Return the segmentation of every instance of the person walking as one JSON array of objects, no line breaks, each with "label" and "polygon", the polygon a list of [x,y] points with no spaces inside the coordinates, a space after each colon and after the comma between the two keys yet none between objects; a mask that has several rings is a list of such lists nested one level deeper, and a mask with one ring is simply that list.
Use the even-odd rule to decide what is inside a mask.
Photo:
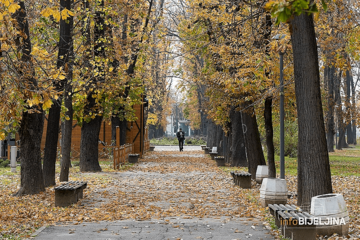
[{"label": "person walking", "polygon": [[177,131],[177,136],[179,143],[179,147],[180,151],[183,151],[183,147],[185,138],[185,133],[183,132],[181,128],[180,128],[178,132]]}]

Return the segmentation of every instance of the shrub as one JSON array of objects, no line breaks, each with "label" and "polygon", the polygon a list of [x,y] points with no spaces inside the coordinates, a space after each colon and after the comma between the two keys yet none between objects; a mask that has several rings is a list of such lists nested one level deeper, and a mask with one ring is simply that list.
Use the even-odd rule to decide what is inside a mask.
[{"label": "shrub", "polygon": [[[160,138],[152,139],[151,138],[150,143],[154,145],[178,145],[178,139],[175,137],[162,137],[164,138]],[[203,138],[199,137],[185,137],[185,144],[188,145],[205,145],[206,143],[206,142]]]},{"label": "shrub", "polygon": [[0,166],[1,168],[5,168],[8,167],[9,163],[10,165],[10,161],[6,159],[4,159],[1,161],[0,159],[1,163],[0,161]]},{"label": "shrub", "polygon": [[[286,156],[293,157],[297,157],[298,134],[298,132],[297,123],[296,121],[294,122],[285,122],[284,131],[284,144],[285,142],[284,151],[284,155]],[[274,129],[274,141],[275,153],[276,155],[280,155],[280,126],[279,126],[275,128]]]}]

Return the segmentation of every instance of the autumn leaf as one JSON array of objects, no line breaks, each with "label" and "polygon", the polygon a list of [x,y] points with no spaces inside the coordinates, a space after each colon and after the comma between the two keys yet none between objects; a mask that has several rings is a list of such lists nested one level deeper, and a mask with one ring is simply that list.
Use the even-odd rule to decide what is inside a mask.
[{"label": "autumn leaf", "polygon": [[53,103],[51,99],[47,99],[49,100],[44,101],[43,106],[42,105],[43,110],[46,110],[51,108],[51,106]]},{"label": "autumn leaf", "polygon": [[9,10],[10,13],[15,13],[18,8],[19,10],[20,6],[18,4],[14,3],[10,5],[8,10]]}]

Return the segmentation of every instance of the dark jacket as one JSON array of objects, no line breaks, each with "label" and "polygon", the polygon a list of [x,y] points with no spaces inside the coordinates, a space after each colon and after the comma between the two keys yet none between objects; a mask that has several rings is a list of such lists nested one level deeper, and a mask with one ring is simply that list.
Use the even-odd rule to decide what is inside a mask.
[{"label": "dark jacket", "polygon": [[177,131],[177,136],[178,140],[182,140],[185,139],[185,133],[183,131],[179,131],[178,133]]}]

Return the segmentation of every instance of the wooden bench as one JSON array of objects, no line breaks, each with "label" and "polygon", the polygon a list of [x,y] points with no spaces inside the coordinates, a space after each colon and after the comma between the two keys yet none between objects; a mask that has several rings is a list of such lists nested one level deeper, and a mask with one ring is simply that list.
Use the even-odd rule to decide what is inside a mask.
[{"label": "wooden bench", "polygon": [[223,156],[218,156],[214,158],[215,162],[216,160],[217,166],[225,166],[225,157]]},{"label": "wooden bench", "polygon": [[77,181],[70,181],[65,183],[64,183],[59,186],[55,187],[55,206],[63,207],[68,206],[72,204],[77,202],[79,199],[83,198],[83,191],[87,186],[87,182]]},{"label": "wooden bench", "polygon": [[209,154],[210,152],[210,148],[209,147],[205,147],[204,152],[205,154]]},{"label": "wooden bench", "polygon": [[140,155],[138,154],[130,154],[129,153],[128,158],[129,163],[137,163],[138,161],[138,159]]},{"label": "wooden bench", "polygon": [[293,240],[301,240],[305,239],[310,240],[316,240],[316,225],[314,225],[312,221],[313,216],[305,212],[294,212],[278,211],[278,215],[280,220],[281,230],[282,235],[286,238],[289,238]]},{"label": "wooden bench", "polygon": [[282,227],[280,225],[280,223],[278,213],[279,212],[302,212],[302,210],[301,209],[296,207],[295,205],[291,205],[287,204],[286,205],[280,204],[269,204],[268,206],[271,214],[273,215],[275,219],[275,223],[278,228]]},{"label": "wooden bench", "polygon": [[231,172],[232,178],[233,176],[234,183],[242,188],[246,188],[247,189],[251,188],[251,175],[252,174],[243,172],[239,173]]}]

